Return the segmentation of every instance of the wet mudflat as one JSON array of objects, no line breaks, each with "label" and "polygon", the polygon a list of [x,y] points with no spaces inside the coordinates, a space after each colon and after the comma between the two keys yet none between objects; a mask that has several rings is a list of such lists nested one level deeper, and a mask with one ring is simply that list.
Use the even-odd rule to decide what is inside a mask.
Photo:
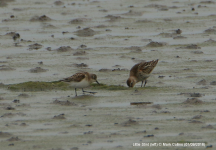
[{"label": "wet mudflat", "polygon": [[[195,0],[189,1],[154,0],[145,1],[139,0],[131,1],[127,0],[119,1],[112,0],[84,1],[46,1],[38,0],[24,1],[13,0],[9,1],[1,1],[0,30],[1,47],[0,56],[0,74],[1,78],[0,91],[0,144],[2,149],[25,149],[66,150],[90,149],[94,150],[105,149],[143,149],[143,147],[133,147],[133,143],[205,143],[205,147],[196,147],[196,149],[214,148],[216,146],[215,139],[216,117],[215,119],[216,96],[215,61],[216,29],[215,25],[216,5],[215,1],[199,1]],[[141,61],[149,61],[159,58],[159,63],[153,71],[145,88],[140,88],[141,83],[137,83],[134,88],[127,88],[126,81],[129,75],[129,71],[133,65]],[[94,95],[84,94],[79,89],[77,98],[73,89],[58,81],[80,71],[85,71],[96,74],[101,85],[94,84],[84,90],[98,92]],[[145,147],[145,149],[191,149],[191,147],[173,147]],[[13,37],[16,33],[20,33],[20,43],[14,44]],[[138,102],[148,102],[151,104],[139,105],[129,105]]]}]

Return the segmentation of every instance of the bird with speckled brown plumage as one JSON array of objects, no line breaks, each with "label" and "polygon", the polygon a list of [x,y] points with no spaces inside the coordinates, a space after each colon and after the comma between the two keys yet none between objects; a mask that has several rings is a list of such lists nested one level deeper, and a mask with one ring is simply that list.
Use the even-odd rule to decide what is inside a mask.
[{"label": "bird with speckled brown plumage", "polygon": [[134,86],[137,82],[142,81],[141,86],[141,88],[145,80],[144,88],[147,82],[147,78],[151,75],[150,74],[156,66],[158,62],[158,58],[157,60],[153,60],[148,62],[142,62],[137,64],[132,67],[130,71],[130,75],[127,81],[127,85],[130,87],[134,87]]},{"label": "bird with speckled brown plumage", "polygon": [[97,76],[95,74],[91,74],[87,72],[79,72],[81,73],[77,73],[67,78],[65,78],[59,81],[62,81],[68,83],[70,86],[75,88],[75,93],[77,97],[77,94],[76,89],[78,88],[82,88],[83,93],[86,92],[93,94],[97,93],[96,92],[92,92],[84,91],[83,88],[87,87],[93,82],[95,82],[99,84],[99,82],[97,80]]}]

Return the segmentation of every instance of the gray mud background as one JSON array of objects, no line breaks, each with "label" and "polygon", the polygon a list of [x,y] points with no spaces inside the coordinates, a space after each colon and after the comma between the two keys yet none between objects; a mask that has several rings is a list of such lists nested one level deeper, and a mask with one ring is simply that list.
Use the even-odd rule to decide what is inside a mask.
[{"label": "gray mud background", "polygon": [[[46,0],[0,0],[1,19],[0,30],[0,76],[2,84],[0,86],[0,149],[21,150],[82,150],[89,149],[93,150],[112,149],[176,149],[180,150],[193,149],[204,149],[216,146],[216,103],[216,80],[215,76],[216,72],[216,47],[216,1],[188,0],[100,0],[96,1],[88,0],[72,1],[66,0],[58,1]],[[59,83],[54,82],[80,71],[86,71],[97,74],[101,86],[92,85],[84,90],[99,92],[94,95],[83,95],[81,90],[78,90],[78,97],[74,97],[74,89]],[[126,81],[129,75],[129,71],[133,65],[141,61],[148,61],[159,58],[159,63],[153,71],[145,88],[140,88],[140,82],[133,88],[126,88]],[[133,143],[150,143],[205,143],[205,146],[193,147],[133,147]],[[15,33],[20,33],[22,41],[15,47],[12,37]],[[152,104],[142,105],[130,105],[131,102],[152,102]]]}]

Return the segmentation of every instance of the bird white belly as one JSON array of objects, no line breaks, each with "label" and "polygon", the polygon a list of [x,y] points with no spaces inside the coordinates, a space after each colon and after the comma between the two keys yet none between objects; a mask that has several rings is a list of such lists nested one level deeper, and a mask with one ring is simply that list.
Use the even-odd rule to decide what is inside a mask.
[{"label": "bird white belly", "polygon": [[83,80],[79,82],[71,82],[70,85],[71,87],[78,88],[84,88],[89,86],[90,84],[88,81],[84,80]]},{"label": "bird white belly", "polygon": [[142,81],[147,79],[149,76],[150,78],[150,74],[139,74],[138,79],[138,81]]}]

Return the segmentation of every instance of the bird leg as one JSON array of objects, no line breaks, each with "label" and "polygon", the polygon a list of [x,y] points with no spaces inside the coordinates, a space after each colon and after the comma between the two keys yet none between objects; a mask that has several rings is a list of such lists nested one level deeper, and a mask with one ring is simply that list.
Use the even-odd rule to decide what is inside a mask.
[{"label": "bird leg", "polygon": [[83,87],[82,90],[82,91],[84,95],[86,91],[83,90]]},{"label": "bird leg", "polygon": [[83,94],[85,92],[92,94],[94,94],[98,92],[94,92],[84,91],[82,87]]},{"label": "bird leg", "polygon": [[74,96],[77,96],[76,87],[75,89],[75,93],[76,95]]},{"label": "bird leg", "polygon": [[141,86],[142,87],[144,81],[142,81]]},{"label": "bird leg", "polygon": [[144,86],[144,88],[147,83],[147,80],[145,80]]}]

